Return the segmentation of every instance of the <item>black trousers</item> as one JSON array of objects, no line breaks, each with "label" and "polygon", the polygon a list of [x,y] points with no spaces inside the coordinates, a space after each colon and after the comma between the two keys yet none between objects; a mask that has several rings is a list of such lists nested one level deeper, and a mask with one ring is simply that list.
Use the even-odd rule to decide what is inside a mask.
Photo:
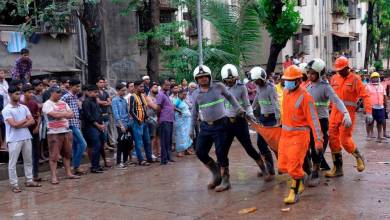
[{"label": "black trousers", "polygon": [[[122,140],[122,136],[123,134],[122,130],[118,127],[117,128],[118,135],[117,142],[117,152],[116,159],[117,165],[121,163],[126,163],[128,159],[129,155],[130,149],[132,146],[132,139],[130,142]],[[126,132],[130,132],[131,129],[130,128],[126,128]]]},{"label": "black trousers", "polygon": [[[328,118],[321,118],[323,119],[319,119],[322,133],[323,133],[323,152],[325,152],[329,141],[329,137],[328,133],[329,127],[329,123]],[[314,164],[320,164],[321,162],[324,158],[323,154],[319,155],[316,152],[313,134],[314,133],[310,132],[310,156],[313,163]]]},{"label": "black trousers", "polygon": [[197,139],[196,146],[196,154],[199,159],[202,163],[206,164],[214,160],[209,156],[209,152],[214,142],[215,146],[217,159],[219,166],[224,167],[228,167],[229,165],[228,154],[230,146],[226,143],[228,131],[227,129],[228,125],[228,118],[225,117],[216,121],[211,125],[205,122],[200,122],[200,130],[199,135]]},{"label": "black trousers", "polygon": [[33,134],[32,137],[32,154],[33,176],[34,178],[38,177],[38,172],[40,152],[40,145],[39,147],[40,142],[39,138],[39,134]]},{"label": "black trousers", "polygon": [[255,149],[252,144],[250,137],[249,131],[249,127],[247,122],[246,119],[240,117],[236,117],[234,122],[232,119],[229,119],[228,124],[228,131],[226,143],[230,147],[234,139],[235,136],[244,148],[246,152],[250,157],[256,161],[260,159],[260,155]]},{"label": "black trousers", "polygon": [[161,122],[159,125],[160,146],[161,150],[161,164],[165,164],[171,160],[171,150],[172,144],[173,126],[173,122]]}]

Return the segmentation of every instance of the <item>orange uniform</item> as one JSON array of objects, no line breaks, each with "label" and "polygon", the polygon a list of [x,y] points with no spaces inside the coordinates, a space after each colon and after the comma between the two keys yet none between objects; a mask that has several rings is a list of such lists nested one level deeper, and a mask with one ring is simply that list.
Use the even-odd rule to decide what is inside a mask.
[{"label": "orange uniform", "polygon": [[287,172],[293,179],[302,179],[304,175],[303,167],[304,159],[308,149],[310,140],[310,128],[313,132],[316,147],[321,149],[323,145],[323,138],[317,113],[314,100],[310,94],[303,88],[300,87],[293,91],[284,90],[283,109],[284,114],[282,116],[282,128],[281,137],[278,150],[278,167],[281,172],[285,173]]},{"label": "orange uniform", "polygon": [[355,143],[353,142],[352,135],[353,129],[355,122],[355,112],[357,107],[357,103],[359,98],[363,98],[365,112],[372,115],[372,109],[369,96],[366,92],[365,86],[362,82],[359,76],[355,74],[351,71],[347,77],[345,78],[338,74],[334,75],[331,79],[330,83],[336,93],[346,106],[352,120],[352,125],[349,129],[342,125],[344,114],[336,108],[332,108],[330,116],[329,131],[329,141],[330,147],[332,152],[340,152],[342,148],[341,149],[341,145],[347,152],[352,153],[355,151]]}]

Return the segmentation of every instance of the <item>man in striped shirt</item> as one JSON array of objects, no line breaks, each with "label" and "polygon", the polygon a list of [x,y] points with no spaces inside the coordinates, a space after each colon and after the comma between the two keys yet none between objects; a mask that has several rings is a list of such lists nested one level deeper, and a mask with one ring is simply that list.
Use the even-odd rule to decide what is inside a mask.
[{"label": "man in striped shirt", "polygon": [[[132,125],[133,134],[135,142],[135,146],[136,154],[140,165],[145,166],[151,165],[149,163],[153,162],[151,151],[151,147],[149,131],[146,121],[147,116],[146,113],[147,104],[146,99],[144,93],[144,86],[142,81],[134,81],[135,92],[130,98],[129,107],[129,111],[134,121]],[[143,145],[147,161],[144,160],[141,149],[142,144]]]}]

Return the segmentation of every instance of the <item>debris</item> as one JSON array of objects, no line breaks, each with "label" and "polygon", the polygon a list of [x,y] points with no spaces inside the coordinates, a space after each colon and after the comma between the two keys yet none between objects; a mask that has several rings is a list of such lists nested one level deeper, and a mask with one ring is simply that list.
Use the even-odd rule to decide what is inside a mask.
[{"label": "debris", "polygon": [[290,208],[282,208],[281,211],[284,212],[288,212],[292,209]]},{"label": "debris", "polygon": [[248,208],[242,209],[237,213],[241,215],[244,214],[252,213],[258,210],[257,209],[256,207],[255,207],[252,207]]},{"label": "debris", "polygon": [[375,162],[378,164],[386,164],[386,165],[390,164],[390,161],[384,161],[382,162]]},{"label": "debris", "polygon": [[19,217],[24,216],[24,213],[22,212],[18,212],[13,216],[15,217]]},{"label": "debris", "polygon": [[381,203],[381,200],[378,200],[378,203]]},{"label": "debris", "polygon": [[333,187],[332,191],[336,191],[335,187],[334,189]]},{"label": "debris", "polygon": [[324,183],[325,186],[329,186],[329,183],[327,182]]}]

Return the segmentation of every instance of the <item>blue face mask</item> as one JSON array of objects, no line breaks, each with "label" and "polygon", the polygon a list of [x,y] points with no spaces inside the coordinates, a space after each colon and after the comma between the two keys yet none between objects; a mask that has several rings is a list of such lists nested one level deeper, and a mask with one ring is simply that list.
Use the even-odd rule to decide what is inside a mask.
[{"label": "blue face mask", "polygon": [[295,81],[290,81],[286,80],[284,83],[284,87],[288,90],[292,90],[295,89],[296,85]]}]

